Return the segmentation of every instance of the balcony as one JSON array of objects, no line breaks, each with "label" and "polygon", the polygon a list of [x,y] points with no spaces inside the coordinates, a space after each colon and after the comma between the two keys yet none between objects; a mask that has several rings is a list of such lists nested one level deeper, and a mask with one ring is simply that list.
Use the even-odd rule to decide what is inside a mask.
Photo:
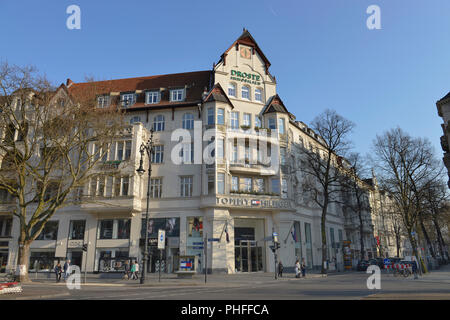
[{"label": "balcony", "polygon": [[277,174],[277,170],[275,170],[276,166],[274,166],[275,168],[269,165],[265,165],[260,163],[255,164],[251,164],[246,161],[244,162],[232,162],[229,164],[229,168],[230,172],[235,173],[247,174],[262,175],[275,175]]},{"label": "balcony", "polygon": [[113,197],[91,196],[83,196],[82,201],[80,205],[82,210],[91,213],[128,213],[131,215],[137,212],[142,211],[142,202],[140,198],[135,196],[117,196]]}]

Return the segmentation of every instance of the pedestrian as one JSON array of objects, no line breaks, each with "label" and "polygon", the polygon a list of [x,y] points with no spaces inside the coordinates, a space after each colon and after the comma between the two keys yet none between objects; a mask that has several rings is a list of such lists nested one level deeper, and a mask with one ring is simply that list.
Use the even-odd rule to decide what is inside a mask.
[{"label": "pedestrian", "polygon": [[137,281],[139,277],[139,265],[137,261],[136,260],[135,267],[135,277]]},{"label": "pedestrian", "polygon": [[125,262],[124,269],[125,273],[124,275],[124,279],[129,280],[130,276],[130,269],[129,260],[126,260]]},{"label": "pedestrian", "polygon": [[64,273],[64,280],[67,280],[68,276],[69,278],[71,266],[71,261],[68,259],[64,265],[63,269]]},{"label": "pedestrian", "polygon": [[304,257],[302,260],[301,267],[301,272],[303,279],[306,275],[306,265]]},{"label": "pedestrian", "polygon": [[297,258],[295,265],[295,277],[298,278],[300,277],[300,267],[301,269],[299,261]]},{"label": "pedestrian", "polygon": [[56,282],[60,282],[62,269],[60,261],[58,261],[54,269],[56,277]]},{"label": "pedestrian", "polygon": [[131,278],[132,280],[136,280],[135,277],[136,268],[136,264],[135,261],[133,261],[131,267]]},{"label": "pedestrian", "polygon": [[281,277],[282,277],[283,267],[283,265],[280,259],[278,266],[278,276]]}]

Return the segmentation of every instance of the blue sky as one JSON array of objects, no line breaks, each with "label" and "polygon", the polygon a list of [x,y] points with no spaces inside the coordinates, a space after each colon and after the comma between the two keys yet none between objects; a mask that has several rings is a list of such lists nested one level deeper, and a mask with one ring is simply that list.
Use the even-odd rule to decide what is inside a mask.
[{"label": "blue sky", "polygon": [[[69,78],[76,82],[83,81],[86,76],[92,76],[99,80],[193,71],[210,69],[224,51],[242,32],[243,26],[249,30],[272,64],[270,71],[277,78],[278,92],[290,111],[300,120],[308,123],[326,108],[331,108],[357,124],[353,137],[356,151],[367,154],[375,136],[398,125],[414,136],[428,137],[434,145],[438,156],[442,155],[439,143],[442,119],[438,117],[435,102],[450,91],[450,1],[446,0],[348,0],[342,1],[326,0],[194,1],[140,1],[64,0],[42,1],[0,0],[0,60],[20,65],[33,64],[57,85]],[[73,3],[81,7],[81,30],[68,30],[66,8]],[[366,27],[367,7],[374,4],[381,8],[381,30],[370,30]]]}]

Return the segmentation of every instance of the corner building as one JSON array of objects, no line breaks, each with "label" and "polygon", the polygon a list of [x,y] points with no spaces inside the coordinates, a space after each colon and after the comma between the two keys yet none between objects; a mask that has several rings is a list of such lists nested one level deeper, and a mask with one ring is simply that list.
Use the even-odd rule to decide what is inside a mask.
[{"label": "corner building", "polygon": [[[69,78],[58,94],[76,94],[94,85],[98,94],[98,108],[116,104],[125,109],[130,128],[108,151],[98,168],[98,175],[84,186],[82,198],[56,213],[42,235],[32,246],[30,269],[39,260],[40,269],[51,268],[55,258],[69,258],[87,272],[109,272],[121,270],[125,259],[136,259],[142,263],[147,186],[147,173],[140,177],[136,172],[140,159],[139,146],[149,138],[149,130],[153,129],[154,151],[152,163],[149,216],[149,272],[156,272],[160,265],[157,239],[158,229],[166,229],[166,248],[162,255],[165,273],[178,271],[180,256],[198,256],[198,272],[204,271],[204,237],[214,239],[207,247],[207,270],[214,273],[274,272],[274,258],[269,246],[273,231],[277,232],[280,245],[278,255],[286,270],[293,269],[296,260],[304,258],[309,269],[321,267],[321,240],[320,209],[302,193],[302,175],[299,170],[299,148],[312,148],[321,143],[321,138],[290,113],[277,92],[276,78],[269,71],[270,63],[249,32],[244,29],[243,33],[222,55],[212,70],[87,83],[73,83]],[[343,208],[337,205],[330,205],[327,220],[327,236],[329,268],[343,270],[342,241],[351,238],[346,232]],[[277,134],[277,144],[268,149],[280,163],[269,168],[260,161],[253,163],[247,160],[258,156],[247,139],[241,144],[229,138],[234,131],[254,133],[260,128],[266,128]],[[212,140],[205,138],[211,129],[215,132],[215,163],[197,162],[198,149],[205,150]],[[174,151],[180,140],[172,141],[172,135],[180,127],[190,133],[192,140],[182,151]],[[15,265],[16,241],[10,240],[8,264]],[[18,238],[18,224],[15,220],[12,227],[12,239]],[[174,152],[182,157],[183,164],[175,164],[172,156]],[[88,244],[87,252],[82,251],[82,244]],[[149,169],[144,158],[144,169]]]}]

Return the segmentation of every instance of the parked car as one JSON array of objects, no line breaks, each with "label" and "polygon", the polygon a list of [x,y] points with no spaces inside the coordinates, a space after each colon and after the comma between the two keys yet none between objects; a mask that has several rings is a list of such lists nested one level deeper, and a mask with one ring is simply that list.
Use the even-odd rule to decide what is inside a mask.
[{"label": "parked car", "polygon": [[363,261],[359,261],[357,265],[357,271],[366,271],[369,265],[370,265],[369,261],[365,260],[361,260]]},{"label": "parked car", "polygon": [[374,259],[370,259],[369,262],[370,265],[376,265],[380,268],[384,268],[384,259],[382,258],[376,258]]}]

